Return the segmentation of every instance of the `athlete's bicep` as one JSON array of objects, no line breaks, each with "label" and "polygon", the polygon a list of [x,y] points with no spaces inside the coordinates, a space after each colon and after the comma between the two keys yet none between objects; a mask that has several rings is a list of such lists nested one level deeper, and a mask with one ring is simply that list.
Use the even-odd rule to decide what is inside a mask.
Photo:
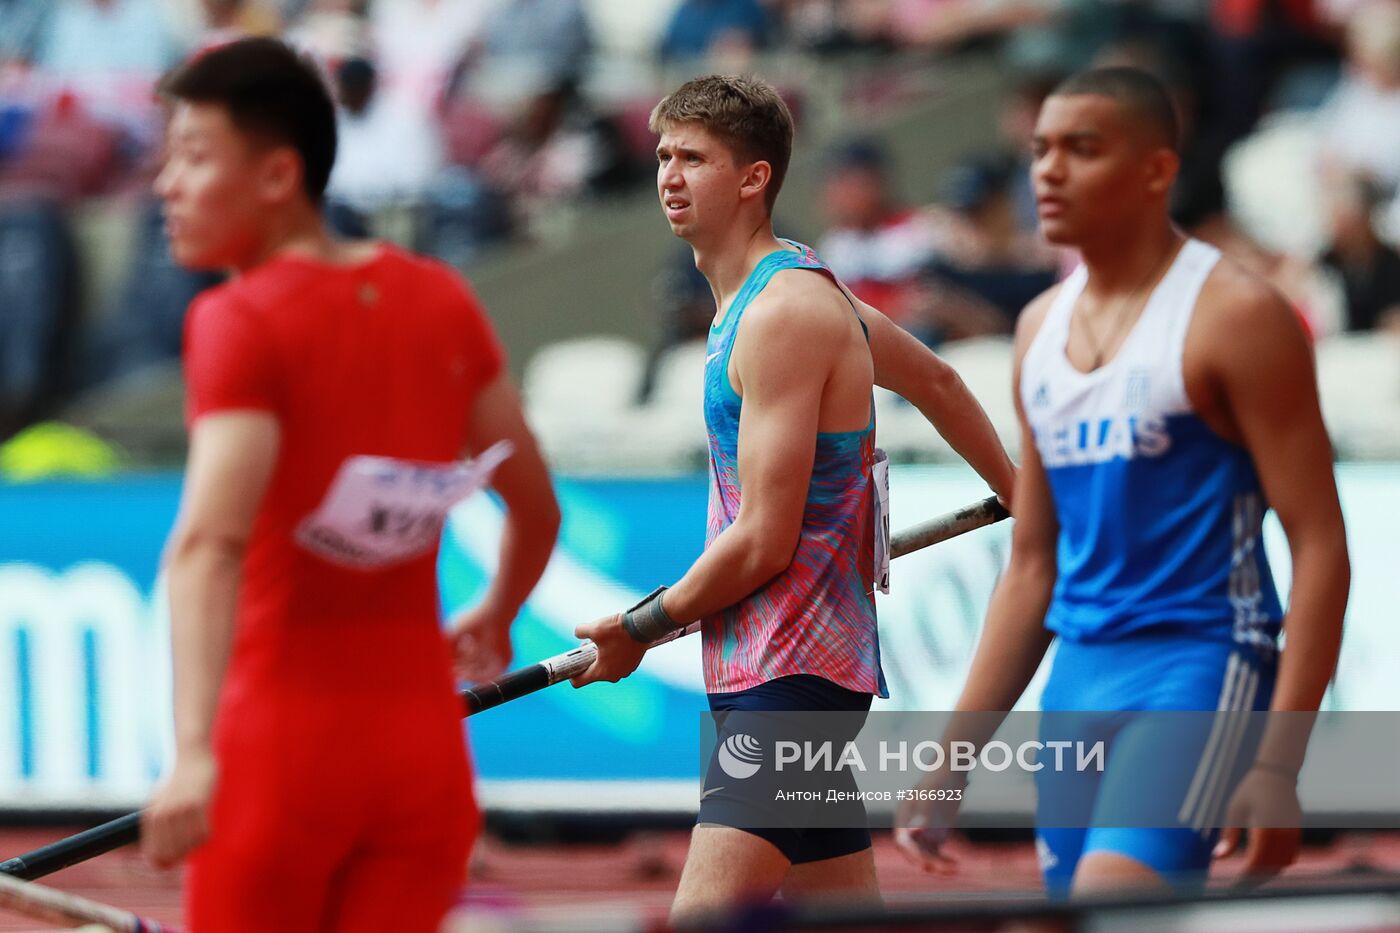
[{"label": "athlete's bicep", "polygon": [[796,548],[814,463],[822,393],[832,365],[831,337],[821,323],[780,308],[751,309],[741,328],[734,355],[742,389],[742,404],[738,435],[738,468],[742,494],[738,522],[750,525],[776,548]]},{"label": "athlete's bicep", "polygon": [[191,430],[190,445],[176,535],[177,541],[208,541],[239,548],[246,543],[275,466],[281,439],[279,422],[273,414],[259,411],[240,410],[212,413],[196,419]]},{"label": "athlete's bicep", "polygon": [[509,441],[514,451],[497,469],[492,480],[492,486],[511,507],[521,504],[553,505],[554,497],[548,469],[535,437],[526,420],[518,391],[508,373],[502,371],[478,393],[470,410],[466,436],[466,446],[468,454],[478,454],[499,441]]}]

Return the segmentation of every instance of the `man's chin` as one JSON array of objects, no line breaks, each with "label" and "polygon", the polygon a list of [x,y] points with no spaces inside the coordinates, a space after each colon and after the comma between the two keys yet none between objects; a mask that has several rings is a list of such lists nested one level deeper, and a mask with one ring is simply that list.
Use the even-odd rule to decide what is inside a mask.
[{"label": "man's chin", "polygon": [[1042,221],[1040,225],[1040,235],[1049,243],[1056,246],[1065,246],[1069,247],[1077,245],[1081,239],[1077,228],[1057,221]]},{"label": "man's chin", "polygon": [[213,271],[225,268],[230,264],[209,250],[201,250],[191,245],[172,242],[170,248],[171,257],[178,266],[191,271]]}]

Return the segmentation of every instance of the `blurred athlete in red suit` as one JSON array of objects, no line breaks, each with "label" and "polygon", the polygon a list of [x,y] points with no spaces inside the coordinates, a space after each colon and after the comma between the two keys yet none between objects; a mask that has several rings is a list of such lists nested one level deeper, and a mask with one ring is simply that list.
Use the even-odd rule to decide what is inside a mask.
[{"label": "blurred athlete in red suit", "polygon": [[[170,865],[190,854],[186,915],[194,931],[434,931],[457,894],[478,822],[452,669],[454,640],[460,666],[492,653],[499,667],[509,660],[509,624],[546,566],[560,520],[549,477],[525,421],[492,327],[462,277],[438,263],[384,244],[334,241],[321,220],[321,200],[336,148],[333,104],[314,67],[276,40],[249,38],[203,53],[166,79],[164,91],[173,104],[167,161],[157,183],[176,260],[189,267],[231,269],[231,281],[201,295],[188,312],[185,347],[190,445],[183,500],[167,555],[174,663],[176,761],[147,811],[142,844],[155,864]],[[502,441],[514,448],[491,480],[508,511],[499,571],[482,602],[442,634],[434,567],[442,521],[469,481],[459,460]]]}]

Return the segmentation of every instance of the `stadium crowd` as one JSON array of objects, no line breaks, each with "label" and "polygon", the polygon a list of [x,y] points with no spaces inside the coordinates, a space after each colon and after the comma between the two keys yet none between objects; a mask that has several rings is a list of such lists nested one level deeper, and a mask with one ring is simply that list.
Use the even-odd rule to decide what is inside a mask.
[{"label": "stadium crowd", "polygon": [[[280,34],[320,62],[338,100],[340,149],[325,208],[337,230],[388,236],[465,268],[498,247],[577,235],[558,223],[558,205],[644,193],[654,141],[646,127],[647,112],[667,80],[707,70],[759,70],[770,54],[808,56],[825,68],[894,51],[939,60],[965,53],[998,56],[1009,76],[999,107],[1000,148],[970,152],[942,176],[935,204],[908,203],[899,191],[891,156],[878,137],[854,134],[828,140],[822,192],[825,230],[800,230],[854,289],[933,344],[1009,332],[1019,307],[1058,277],[1071,261],[1040,243],[1026,169],[1035,108],[1061,75],[1092,62],[1131,62],[1158,73],[1172,86],[1188,131],[1174,217],[1184,229],[1246,260],[1283,289],[1317,338],[1346,331],[1400,331],[1400,0],[667,0],[0,0],[0,439],[62,411],[66,402],[178,357],[184,308],[213,279],[172,265],[149,187],[161,155],[162,109],[153,89],[161,74],[185,56],[243,34]],[[662,345],[675,345],[705,332],[710,298],[686,254],[659,273]],[[101,257],[85,227],[96,204],[120,204],[121,286],[96,294],[84,278]]]}]

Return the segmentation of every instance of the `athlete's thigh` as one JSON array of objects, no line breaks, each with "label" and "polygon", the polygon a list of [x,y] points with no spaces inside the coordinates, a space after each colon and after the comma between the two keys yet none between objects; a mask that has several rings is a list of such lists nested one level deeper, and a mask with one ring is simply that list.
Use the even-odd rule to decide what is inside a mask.
[{"label": "athlete's thigh", "polygon": [[327,922],[321,929],[329,933],[378,933],[389,930],[399,933],[437,933],[444,917],[457,901],[465,885],[467,864],[472,838],[444,834],[437,842],[426,842],[420,847],[366,851],[355,855],[344,865],[336,878]]},{"label": "athlete's thigh", "polygon": [[1093,820],[1085,839],[1081,861],[1074,878],[1074,892],[1107,890],[1116,887],[1194,886],[1204,882],[1217,832],[1209,825],[1193,826],[1185,821],[1194,798],[1222,793],[1228,789],[1230,761],[1217,782],[1211,780],[1209,748],[1212,716],[1201,711],[1140,711],[1115,737],[1107,769],[1102,778]]},{"label": "athlete's thigh", "polygon": [[415,755],[407,752],[381,767],[375,776],[379,802],[365,832],[339,870],[332,890],[330,919],[325,929],[337,933],[387,930],[434,933],[465,885],[468,859],[481,825],[464,751],[459,744],[423,742]]},{"label": "athlete's thigh", "polygon": [[[1080,747],[1091,747],[1101,742],[1107,747],[1112,745],[1118,723],[1116,714],[1072,712],[1049,709],[1041,714],[1039,738],[1045,748],[1038,757],[1039,770],[1034,775],[1036,790],[1036,844],[1038,860],[1047,892],[1053,898],[1068,896],[1073,878],[1083,852],[1088,827],[1091,823],[1103,775],[1095,769],[1080,769],[1076,765],[1078,759],[1075,753],[1057,754],[1047,751],[1059,743]],[[1116,760],[1111,753],[1105,756],[1110,763]]]},{"label": "athlete's thigh", "polygon": [[318,929],[327,906],[331,876],[350,845],[343,826],[336,826],[334,789],[311,786],[309,781],[283,782],[278,774],[258,773],[233,765],[222,773],[212,812],[210,839],[190,857],[186,879],[186,926],[194,933],[216,933],[252,930],[294,933]]},{"label": "athlete's thigh", "polygon": [[782,897],[792,900],[830,900],[850,903],[879,904],[881,900],[872,849],[867,847],[862,850],[829,858],[793,864],[781,886]]},{"label": "athlete's thigh", "polygon": [[777,846],[755,834],[729,826],[699,824],[693,830],[688,853],[672,908],[672,920],[693,917],[743,904],[766,902],[776,894],[789,870],[790,863]]},{"label": "athlete's thigh", "polygon": [[[1080,860],[1072,882],[1072,896],[1080,897],[1127,892],[1159,892],[1169,889],[1169,881],[1159,871],[1136,856],[1112,849],[1100,847],[1085,853]],[[1151,839],[1123,839],[1127,848],[1135,848],[1141,855],[1148,850],[1141,843],[1151,843]],[[1130,837],[1149,831],[1145,830],[1129,831]]]}]

